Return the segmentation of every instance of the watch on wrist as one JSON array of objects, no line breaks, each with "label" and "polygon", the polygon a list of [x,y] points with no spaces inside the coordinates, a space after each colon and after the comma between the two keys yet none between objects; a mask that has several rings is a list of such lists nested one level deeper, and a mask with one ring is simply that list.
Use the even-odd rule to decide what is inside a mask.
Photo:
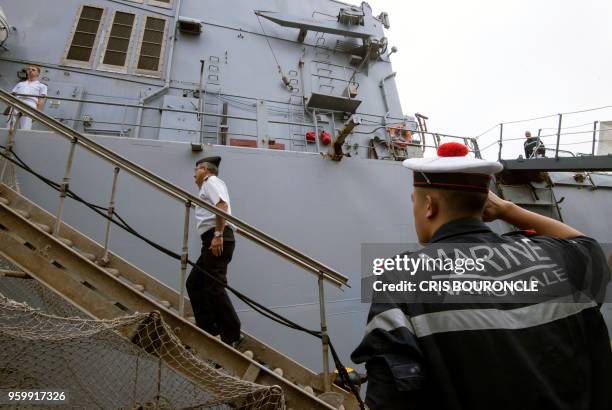
[{"label": "watch on wrist", "polygon": [[215,231],[214,233],[214,237],[221,237],[223,236],[223,232],[221,231]]}]

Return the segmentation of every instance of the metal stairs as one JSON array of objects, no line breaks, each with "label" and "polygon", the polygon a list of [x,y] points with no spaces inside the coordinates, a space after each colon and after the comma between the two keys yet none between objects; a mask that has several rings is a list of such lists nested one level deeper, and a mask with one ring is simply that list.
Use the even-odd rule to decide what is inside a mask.
[{"label": "metal stairs", "polygon": [[496,185],[498,192],[502,198],[510,201],[524,208],[542,215],[561,221],[563,220],[559,205],[564,199],[557,200],[553,189],[553,184],[546,172],[528,172],[510,171],[504,170],[503,174],[496,178]]},{"label": "metal stairs", "polygon": [[[235,225],[238,234],[312,273],[318,279],[321,310],[321,327],[324,368],[327,367],[328,351],[324,304],[323,284],[327,282],[339,287],[346,285],[348,278],[239,219],[220,210],[190,193],[143,168],[45,114],[25,104],[0,88],[0,100],[22,112],[54,132],[53,136],[71,141],[71,148],[60,193],[60,204],[57,215],[52,215],[6,185],[0,185],[0,255],[78,308],[96,319],[111,319],[135,312],[158,312],[162,319],[172,328],[183,344],[189,346],[198,357],[217,363],[236,377],[260,384],[281,387],[288,409],[359,409],[356,398],[349,392],[329,382],[329,378],[318,375],[250,334],[243,332],[244,339],[237,350],[198,328],[194,323],[190,303],[181,294],[108,250],[108,235],[104,247],[61,220],[63,204],[67,192],[76,145],[115,166],[115,176],[121,170],[183,204],[186,210],[181,269],[181,293],[184,289],[189,211],[196,204],[222,216]],[[7,149],[12,146],[16,129],[11,129],[8,136]]]},{"label": "metal stairs", "polygon": [[[299,409],[337,409],[317,397],[324,389],[321,377],[249,334],[243,331],[244,340],[236,350],[198,328],[194,324],[189,301],[185,303],[186,319],[178,313],[180,294],[110,251],[105,266],[100,265],[104,248],[69,225],[62,223],[57,237],[51,234],[55,221],[55,217],[5,185],[0,185],[0,254],[31,276],[94,318],[109,319],[135,312],[147,312],[158,311],[163,319],[173,328],[183,343],[189,346],[203,359],[212,360],[242,379],[262,384],[281,386],[285,395],[288,408]],[[358,407],[354,398],[336,385],[331,390],[346,409]]]}]

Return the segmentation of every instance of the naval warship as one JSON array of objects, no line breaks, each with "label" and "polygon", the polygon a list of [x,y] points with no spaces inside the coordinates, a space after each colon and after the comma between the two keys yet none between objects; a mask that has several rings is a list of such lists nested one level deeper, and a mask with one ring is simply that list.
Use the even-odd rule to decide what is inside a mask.
[{"label": "naval warship", "polygon": [[[410,207],[411,182],[400,160],[422,156],[445,141],[457,140],[469,146],[470,155],[482,156],[478,138],[429,132],[425,115],[403,112],[391,62],[396,49],[385,38],[393,20],[383,11],[374,12],[368,3],[352,4],[334,0],[223,0],[65,0],[52,2],[4,0],[0,20],[0,85],[2,102],[28,112],[8,92],[25,77],[25,65],[41,66],[40,81],[49,87],[42,113],[33,113],[34,130],[0,131],[0,142],[38,175],[16,166],[11,181],[3,170],[7,212],[0,221],[7,228],[11,203],[27,204],[28,210],[15,224],[29,223],[53,251],[61,242],[77,252],[64,257],[88,259],[87,267],[118,278],[122,269],[148,273],[135,286],[143,299],[125,312],[157,309],[185,328],[190,310],[184,297],[185,259],[197,259],[200,246],[190,209],[197,201],[192,169],[197,159],[215,154],[221,157],[220,177],[228,184],[239,234],[229,276],[230,285],[261,305],[306,329],[317,329],[319,338],[278,323],[241,298],[233,299],[252,344],[249,358],[206,338],[207,346],[224,366],[235,360],[257,383],[281,385],[290,408],[356,407],[354,399],[329,399],[333,365],[324,336],[328,334],[342,364],[352,368],[349,355],[362,338],[369,305],[361,301],[362,245],[370,243],[417,243]],[[583,155],[559,149],[562,127],[548,146],[546,158],[508,158],[503,155],[503,134],[497,142],[506,170],[495,180],[495,189],[505,198],[527,208],[564,221],[604,243],[610,241],[611,222],[608,207],[612,194],[611,162],[605,143],[610,123],[601,122],[593,133],[593,150]],[[92,317],[109,319],[73,293],[38,272],[31,259],[7,248],[0,251],[8,261]],[[67,195],[68,188],[88,203],[102,205],[121,216],[139,236],[110,223],[100,213]],[[91,289],[103,289],[90,280],[79,282]],[[115,296],[112,302],[125,308],[129,303]],[[60,194],[39,176],[55,181]],[[494,229],[501,231],[511,228],[496,222]],[[158,248],[174,251],[177,260]],[[288,364],[284,371],[273,360]],[[287,392],[298,385],[302,393]],[[269,359],[252,360],[258,353]],[[289,374],[293,365],[298,376]]]}]

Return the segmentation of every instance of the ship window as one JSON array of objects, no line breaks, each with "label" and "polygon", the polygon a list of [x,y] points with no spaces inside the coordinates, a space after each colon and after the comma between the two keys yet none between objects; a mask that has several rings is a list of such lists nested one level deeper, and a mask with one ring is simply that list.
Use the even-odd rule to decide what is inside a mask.
[{"label": "ship window", "polygon": [[83,6],[80,11],[79,15],[74,27],[70,44],[64,59],[73,62],[90,63],[92,58],[92,53],[94,49],[104,12],[103,8],[87,6]]},{"label": "ship window", "polygon": [[160,72],[161,58],[163,54],[166,23],[167,20],[155,17],[147,16],[142,33],[140,48],[138,55],[137,71],[156,74]]},{"label": "ship window", "polygon": [[107,40],[106,49],[102,64],[110,66],[124,67],[127,62],[127,57],[135,19],[135,14],[128,13],[117,11],[115,13],[111,29]]}]

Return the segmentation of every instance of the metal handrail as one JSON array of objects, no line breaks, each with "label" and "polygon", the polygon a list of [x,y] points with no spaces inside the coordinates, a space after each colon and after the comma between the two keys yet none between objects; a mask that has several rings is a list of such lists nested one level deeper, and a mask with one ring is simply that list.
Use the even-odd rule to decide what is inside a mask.
[{"label": "metal handrail", "polygon": [[[221,114],[195,110],[185,110],[172,108],[143,106],[138,104],[125,103],[104,101],[87,99],[52,96],[46,96],[46,100],[53,100],[80,103],[103,105],[125,108],[132,108],[156,111],[162,111],[174,113],[192,114],[198,116],[207,116],[237,120],[256,122],[257,117],[247,117],[228,114]],[[268,122],[272,124],[300,126],[303,127],[313,127],[314,123],[304,123],[269,119]],[[436,132],[411,130],[412,132],[443,137],[463,139],[467,137]],[[13,95],[23,97],[34,97],[39,98],[40,96],[35,94],[11,93]],[[384,128],[388,125],[381,123],[365,124],[366,126],[379,127]],[[392,117],[386,117],[386,119],[416,123],[416,121],[410,120],[400,119]],[[318,109],[318,112],[329,113],[338,112],[333,110],[326,110]],[[161,127],[141,126],[148,128],[160,128],[174,130],[174,128]],[[91,121],[93,122],[123,125],[119,122],[114,123],[97,121]],[[354,133],[361,134],[369,134],[372,132],[354,131]],[[83,122],[84,120],[75,118],[66,120]],[[138,124],[124,124],[125,125],[138,126]],[[358,116],[364,115],[362,114],[355,114]],[[191,131],[199,131],[197,130],[188,130]]]},{"label": "metal handrail", "polygon": [[[537,138],[556,137],[555,149],[546,148],[546,151],[552,151],[555,155],[555,159],[559,159],[559,153],[569,153],[575,156],[571,151],[559,149],[560,145],[569,145],[560,143],[562,135],[569,135],[591,133],[592,137],[590,141],[584,141],[584,143],[591,142],[591,152],[590,156],[595,156],[595,145],[598,140],[597,135],[599,121],[594,121],[592,131],[583,131],[562,133],[562,126],[563,114],[557,114],[558,119],[557,128],[540,128],[538,132]],[[510,141],[521,140],[524,138],[504,138],[503,132],[505,124],[510,124],[551,117],[551,116],[542,117],[525,120],[508,122],[499,124],[499,137],[497,141],[493,141],[482,149],[483,151],[496,144],[499,146],[498,154],[498,160],[502,160],[502,150],[504,141]],[[556,134],[541,135],[542,129],[556,129]],[[476,139],[492,130],[497,127],[493,127],[484,133],[479,135]],[[568,113],[564,113],[567,114],[577,113],[593,110],[584,110]],[[568,126],[567,128],[574,128],[577,126]],[[587,123],[579,125],[584,126],[591,123]],[[600,108],[610,108],[608,106]],[[600,135],[602,130],[599,130]],[[601,140],[601,135],[600,136],[599,140]]]},{"label": "metal handrail", "polygon": [[258,244],[323,279],[337,287],[348,286],[348,278],[333,269],[295,249],[236,217],[229,214],[205,202],[196,196],[138,165],[130,161],[111,150],[61,123],[48,115],[33,108],[23,102],[4,89],[0,89],[0,100],[9,105],[19,110],[22,114],[32,118],[66,138],[75,143],[79,143],[84,148],[95,155],[126,171],[157,189],[183,202],[192,205],[197,205],[213,213],[226,219],[237,227],[237,232],[248,239],[253,240]]}]

